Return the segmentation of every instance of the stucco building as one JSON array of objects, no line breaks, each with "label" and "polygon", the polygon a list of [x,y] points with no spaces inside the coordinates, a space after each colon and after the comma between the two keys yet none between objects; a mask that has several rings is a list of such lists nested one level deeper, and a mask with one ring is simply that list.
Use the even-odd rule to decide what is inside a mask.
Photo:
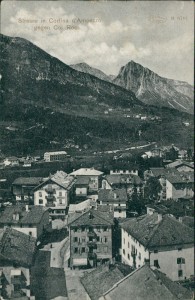
[{"label": "stucco building", "polygon": [[158,268],[170,278],[175,281],[183,280],[191,277],[194,273],[194,233],[192,229],[178,221],[173,217],[166,215],[163,216],[157,213],[152,213],[154,214],[141,216],[137,218],[130,219],[123,222],[121,226],[122,230],[121,249],[122,262],[138,268],[144,265],[145,261],[149,261],[149,266]]}]

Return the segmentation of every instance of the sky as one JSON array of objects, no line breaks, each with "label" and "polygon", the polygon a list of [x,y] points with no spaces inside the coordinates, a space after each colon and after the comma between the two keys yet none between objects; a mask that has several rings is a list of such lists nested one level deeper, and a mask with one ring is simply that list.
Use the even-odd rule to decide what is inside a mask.
[{"label": "sky", "polygon": [[[107,74],[117,75],[121,67],[133,60],[139,63],[164,77],[180,80],[193,84],[194,72],[193,64],[194,60],[194,7],[193,1],[2,1],[1,6],[1,33],[6,35],[22,37],[27,39],[41,48],[53,56],[58,58],[67,64],[73,64],[83,62],[101,70]],[[70,26],[67,30],[67,25]]]}]

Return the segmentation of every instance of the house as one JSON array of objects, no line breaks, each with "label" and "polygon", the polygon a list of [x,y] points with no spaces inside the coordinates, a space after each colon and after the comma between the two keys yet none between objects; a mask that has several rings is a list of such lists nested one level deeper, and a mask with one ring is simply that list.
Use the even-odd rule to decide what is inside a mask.
[{"label": "house", "polygon": [[167,174],[166,179],[166,199],[172,199],[176,200],[180,198],[191,197],[195,196],[194,195],[194,173],[184,171],[186,172],[175,173],[171,174]]},{"label": "house", "polygon": [[98,209],[90,209],[82,214],[78,214],[75,219],[71,220],[69,223],[70,250],[70,267],[76,267],[85,266],[89,265],[94,267],[98,265],[112,260],[112,232],[114,223],[113,220],[113,214],[108,212],[98,211]]},{"label": "house", "polygon": [[128,199],[126,189],[122,188],[120,189],[115,189],[111,190],[107,189],[100,189],[98,195],[98,201],[100,205],[108,205],[113,207],[114,211],[114,218],[126,218],[126,214],[127,204]]},{"label": "house", "polygon": [[59,161],[63,160],[67,158],[67,152],[65,151],[58,151],[54,152],[45,152],[44,155],[44,159],[46,162]]},{"label": "house", "polygon": [[74,214],[76,212],[83,212],[89,209],[90,208],[95,207],[97,202],[92,199],[88,199],[86,200],[81,202],[77,204],[71,204],[69,205],[69,209],[68,214],[71,215],[69,214]]},{"label": "house", "polygon": [[110,175],[122,174],[126,174],[130,175],[128,174],[137,175],[138,177],[138,170],[134,168],[134,169],[129,170],[123,169],[124,170],[120,169],[116,169],[110,170]]},{"label": "house", "polygon": [[128,194],[132,194],[130,193],[136,188],[138,193],[140,193],[142,190],[142,181],[138,175],[126,174],[114,174],[110,175],[106,175],[102,180],[102,189],[124,188],[126,189]]},{"label": "house", "polygon": [[81,168],[77,170],[69,174],[69,175],[79,178],[88,178],[89,180],[89,192],[97,192],[100,186],[101,182],[101,178],[103,174],[103,172],[96,170],[93,168]]},{"label": "house", "polygon": [[18,158],[13,156],[14,157],[11,157],[5,158],[3,162],[5,166],[19,166],[19,162]]},{"label": "house", "polygon": [[180,172],[194,172],[194,166],[190,163],[185,161],[179,160],[177,160],[173,162],[166,165],[166,168],[174,168],[178,170]]},{"label": "house", "polygon": [[52,259],[50,251],[45,251],[39,250],[36,255],[35,263],[31,270],[31,288],[32,292],[35,296],[35,300],[52,300],[50,299],[68,300],[68,297],[66,285],[66,281],[64,269],[61,267],[50,267],[50,263]]},{"label": "house", "polygon": [[76,197],[81,198],[86,197],[88,194],[90,178],[85,176],[78,176],[80,177],[76,178],[75,187],[75,193]]},{"label": "house", "polygon": [[158,270],[151,268],[146,264],[136,270],[120,280],[112,286],[110,284],[110,289],[101,296],[98,300],[116,300],[120,299],[125,300],[133,300],[135,299],[140,300],[142,299],[147,300],[158,299],[174,300],[183,299],[188,300],[193,299],[193,293],[179,284],[173,281],[164,274]]},{"label": "house", "polygon": [[154,148],[150,151],[146,151],[142,156],[144,159],[146,155],[147,158],[156,157],[163,157],[164,155],[164,153],[161,148],[158,148],[156,147]]},{"label": "house", "polygon": [[31,279],[30,274],[31,268],[33,264],[36,250],[36,239],[16,230],[9,228],[0,231],[0,282],[1,280],[0,289],[0,295],[5,299],[32,299],[30,289]]},{"label": "house", "polygon": [[0,218],[0,228],[5,228],[10,227],[18,231],[26,234],[35,238],[39,239],[42,234],[44,230],[49,224],[49,212],[47,208],[39,206],[17,205],[13,206],[10,206],[5,208],[5,210],[1,213]]},{"label": "house", "polygon": [[[97,300],[114,285],[119,281],[125,277],[125,276],[120,264],[116,264],[114,265],[102,265],[98,267],[91,272],[86,272],[82,278],[81,277],[81,282],[84,287],[86,292],[87,292],[89,299],[93,300]],[[128,268],[127,274],[128,274],[133,270],[129,269]]]},{"label": "house", "polygon": [[13,183],[12,184],[12,192],[14,196],[16,201],[26,201],[28,202],[31,197],[32,199],[32,190],[37,186],[43,181],[43,178],[41,177],[20,177],[16,179],[15,179]]},{"label": "house", "polygon": [[56,218],[64,219],[65,217],[66,211],[70,201],[73,195],[74,189],[75,178],[72,176],[67,175],[64,171],[59,171],[52,175],[34,189],[34,205],[38,205],[43,206],[50,207],[50,215],[52,219],[58,219]]},{"label": "house", "polygon": [[174,281],[179,281],[190,278],[194,273],[194,230],[178,221],[173,217],[156,213],[149,215],[145,215],[124,221],[121,225],[122,230],[121,237],[122,235],[121,248],[122,262],[138,268],[144,265],[145,261],[149,261],[150,267],[156,267]]}]

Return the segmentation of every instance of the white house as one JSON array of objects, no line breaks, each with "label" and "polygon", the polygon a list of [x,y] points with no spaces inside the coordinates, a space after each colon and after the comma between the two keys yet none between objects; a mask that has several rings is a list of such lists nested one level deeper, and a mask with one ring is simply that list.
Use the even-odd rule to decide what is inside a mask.
[{"label": "white house", "polygon": [[51,176],[39,185],[34,189],[34,205],[46,206],[51,208],[50,210],[50,214],[52,218],[52,219],[59,218],[64,218],[65,216],[66,210],[70,200],[73,194],[73,190],[75,181],[74,177],[68,175],[62,171],[58,171],[57,173],[52,176]]},{"label": "white house", "polygon": [[64,160],[67,156],[67,152],[65,151],[57,151],[53,152],[45,152],[44,155],[44,159],[46,162],[57,161]]},{"label": "white house", "polygon": [[84,177],[89,179],[89,185],[88,183],[89,188],[89,192],[97,192],[100,186],[101,182],[101,178],[103,174],[103,172],[96,170],[93,168],[81,168],[69,174],[70,175],[78,178],[80,177]]},{"label": "white house", "polygon": [[150,215],[146,215],[136,218],[130,219],[122,223],[121,228],[121,234],[122,238],[121,243],[121,250],[122,262],[138,268],[144,265],[145,261],[149,261],[149,266],[159,268],[160,271],[164,273],[170,278],[175,281],[183,280],[191,277],[194,273],[194,234],[193,229],[181,223],[174,218],[168,215],[163,216],[157,213],[154,213]]}]

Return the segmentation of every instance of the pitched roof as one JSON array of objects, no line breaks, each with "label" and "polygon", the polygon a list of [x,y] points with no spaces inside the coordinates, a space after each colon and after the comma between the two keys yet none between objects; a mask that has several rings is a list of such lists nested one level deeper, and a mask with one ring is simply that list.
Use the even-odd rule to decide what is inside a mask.
[{"label": "pitched roof", "polygon": [[[31,206],[27,212],[25,206],[26,205],[16,205],[14,206],[10,206],[5,208],[0,217],[0,224],[8,224],[6,223],[13,224],[38,224],[41,220],[43,216],[43,215],[48,209],[48,208],[41,206]],[[13,217],[14,213],[15,214],[18,213],[20,218],[18,219],[20,220],[15,220]]]},{"label": "pitched roof", "polygon": [[77,211],[83,211],[90,208],[92,201],[91,199],[87,199],[87,200],[81,202],[77,204],[70,204],[69,207],[69,213],[73,213]]},{"label": "pitched roof", "polygon": [[115,202],[122,201],[127,202],[128,198],[127,197],[127,193],[125,189],[123,188],[121,189],[116,189],[112,190],[104,189],[100,189],[98,193],[98,200],[104,202]]},{"label": "pitched roof", "polygon": [[192,293],[185,288],[184,288],[179,284],[170,280],[166,275],[158,271],[154,270],[145,265],[131,273],[122,279],[118,282],[104,294],[102,299],[108,300],[109,299],[116,300],[120,299],[127,300],[135,300],[133,299],[142,300],[140,299],[149,300],[164,299],[169,300],[186,299],[184,300],[192,299]]},{"label": "pitched roof", "polygon": [[194,181],[194,176],[192,172],[179,172],[177,173],[173,173],[169,174],[169,172],[166,176],[166,178],[170,183],[174,184],[181,183],[193,183]]},{"label": "pitched roof", "polygon": [[167,168],[175,168],[179,167],[183,165],[185,165],[193,169],[194,168],[193,165],[188,162],[180,160],[177,160],[171,163],[166,165]]},{"label": "pitched roof", "polygon": [[99,176],[103,174],[103,172],[96,170],[93,168],[81,168],[77,170],[72,172],[71,174],[70,172],[70,175],[77,176],[83,175],[94,176]]},{"label": "pitched roof", "polygon": [[100,296],[101,296],[111,287],[118,281],[125,277],[124,276],[117,266],[111,266],[113,267],[106,266],[101,266],[90,272],[88,273],[81,278],[81,281],[91,300],[98,300]]},{"label": "pitched roof", "polygon": [[35,186],[34,191],[38,190],[39,189],[43,186],[51,182],[52,184],[52,182],[60,186],[65,189],[68,189],[72,187],[72,186],[75,182],[75,178],[62,171],[57,171],[54,175],[50,175],[50,177],[48,178],[43,182],[36,187]]},{"label": "pitched roof", "polygon": [[132,183],[134,185],[138,185],[142,183],[142,182],[139,176],[131,174],[111,174],[113,175],[109,175],[105,176],[105,178],[110,185],[127,184]]},{"label": "pitched roof", "polygon": [[80,176],[77,178],[76,179],[75,185],[77,186],[78,185],[88,185],[90,180],[88,177],[84,176]]},{"label": "pitched roof", "polygon": [[145,215],[141,217],[130,219],[122,223],[121,227],[136,239],[143,245],[149,249],[152,248],[158,247],[178,245],[185,244],[190,244],[194,242],[194,230],[176,220],[175,218],[168,215],[164,215],[159,221],[157,212],[150,215]]},{"label": "pitched roof", "polygon": [[[150,170],[155,177],[164,176],[166,176],[170,171],[169,169],[161,168],[150,168]],[[176,172],[178,171],[174,169],[173,169],[173,172],[177,171]]]},{"label": "pitched roof", "polygon": [[3,258],[19,264],[23,266],[28,266],[32,265],[34,253],[36,248],[36,239],[16,230],[15,230],[11,228],[7,228],[0,237],[0,261],[2,257]]},{"label": "pitched roof", "polygon": [[68,224],[71,226],[82,226],[86,225],[91,226],[95,225],[96,226],[101,225],[105,226],[105,225],[109,226],[113,225],[113,214],[108,213],[110,212],[105,212],[99,211],[95,209],[90,209],[88,210],[82,214],[79,215],[78,218],[77,218],[70,223]]},{"label": "pitched roof", "polygon": [[67,292],[65,276],[65,273],[63,268],[57,268],[45,267],[41,266],[36,266],[32,268],[32,273],[31,288],[34,294],[35,294],[36,300],[47,300],[54,299],[57,297],[64,297],[63,299],[67,297],[68,297]]},{"label": "pitched roof", "polygon": [[20,177],[16,179],[15,179],[13,183],[11,184],[14,185],[30,185],[34,186],[38,185],[42,182],[43,178],[41,177]]}]

